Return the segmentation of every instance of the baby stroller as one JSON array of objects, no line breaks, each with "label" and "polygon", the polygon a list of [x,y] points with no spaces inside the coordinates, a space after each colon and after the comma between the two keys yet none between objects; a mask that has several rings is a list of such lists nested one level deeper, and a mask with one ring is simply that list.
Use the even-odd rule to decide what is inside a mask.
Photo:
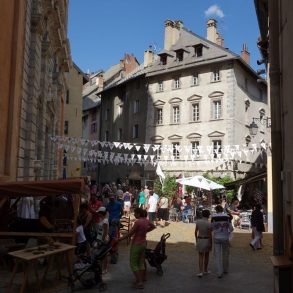
[{"label": "baby stroller", "polygon": [[163,262],[167,259],[167,255],[165,254],[166,240],[170,237],[170,233],[168,233],[162,235],[160,241],[156,246],[154,250],[150,249],[146,249],[145,253],[145,257],[150,265],[151,266],[156,268],[157,270],[157,274],[160,276],[164,275],[163,274],[162,266],[161,266]]},{"label": "baby stroller", "polygon": [[107,284],[103,282],[102,277],[102,261],[112,249],[112,245],[113,241],[111,239],[108,243],[103,245],[96,249],[94,249],[91,257],[84,257],[82,262],[75,263],[74,265],[73,272],[68,280],[68,284],[71,288],[72,293],[74,290],[76,281],[80,282],[84,288],[88,289],[98,285],[99,291],[105,291],[107,288]]}]

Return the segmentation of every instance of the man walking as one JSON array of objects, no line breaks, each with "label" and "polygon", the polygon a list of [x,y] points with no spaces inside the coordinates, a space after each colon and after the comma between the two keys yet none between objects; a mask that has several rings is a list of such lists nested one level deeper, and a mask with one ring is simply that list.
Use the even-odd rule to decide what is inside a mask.
[{"label": "man walking", "polygon": [[147,209],[149,221],[155,225],[156,225],[156,219],[157,205],[158,201],[157,200],[154,196],[154,193],[152,189],[149,194],[149,199],[147,207]]},{"label": "man walking", "polygon": [[216,213],[211,219],[213,234],[214,243],[215,255],[217,270],[217,274],[218,278],[223,278],[223,273],[226,274],[228,273],[229,265],[229,234],[233,231],[233,227],[230,220],[229,216],[223,212],[223,208],[221,205],[217,205],[215,209],[216,209]]}]

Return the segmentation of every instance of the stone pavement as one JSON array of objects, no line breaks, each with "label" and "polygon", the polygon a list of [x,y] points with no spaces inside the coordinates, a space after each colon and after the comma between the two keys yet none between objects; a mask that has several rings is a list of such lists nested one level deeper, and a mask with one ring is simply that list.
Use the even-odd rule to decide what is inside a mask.
[{"label": "stone pavement", "polygon": [[[198,258],[194,243],[194,230],[195,224],[177,223],[172,222],[167,227],[163,228],[159,227],[148,234],[148,247],[153,248],[159,240],[163,233],[171,233],[171,237],[167,240],[166,253],[169,257],[163,264],[164,275],[161,277],[156,274],[155,268],[148,266],[147,280],[145,284],[145,288],[141,290],[131,288],[133,277],[129,267],[128,258],[128,252],[129,248],[123,243],[121,244],[118,264],[109,264],[109,272],[103,277],[108,286],[107,292],[133,292],[137,291],[150,292],[177,292],[190,293],[197,292],[212,293],[217,292],[234,293],[268,293],[273,292],[273,271],[269,256],[272,255],[272,234],[264,233],[264,237],[263,241],[264,249],[253,252],[249,245],[250,233],[241,230],[234,232],[234,236],[231,242],[230,259],[230,269],[229,274],[225,275],[222,279],[218,279],[215,272],[215,264],[213,260],[213,253],[211,253],[210,268],[211,274],[199,279],[196,275],[198,266],[197,265]],[[81,287],[77,287],[76,293],[84,291]],[[63,293],[70,292],[69,290],[59,290],[58,293]],[[97,289],[86,290],[85,292],[97,292]]]},{"label": "stone pavement", "polygon": [[[194,232],[195,224],[179,223],[172,222],[165,228],[158,227],[153,231],[148,234],[148,248],[154,248],[163,233],[170,233],[171,237],[166,241],[166,253],[168,257],[163,264],[163,276],[157,276],[155,268],[148,266],[145,288],[141,290],[130,288],[133,281],[133,276],[130,269],[128,260],[129,256],[129,249],[124,240],[120,245],[120,250],[118,264],[109,264],[109,271],[103,278],[107,284],[108,288],[106,292],[113,293],[142,291],[147,293],[161,292],[173,292],[192,293],[197,292],[212,293],[216,292],[233,293],[268,293],[273,292],[273,269],[269,257],[272,253],[272,234],[264,233],[264,237],[263,241],[264,247],[262,250],[254,251],[249,247],[250,233],[239,230],[234,232],[234,236],[231,242],[230,259],[230,267],[229,274],[225,275],[222,279],[217,279],[213,253],[210,256],[210,266],[211,274],[207,275],[202,278],[197,278],[198,259],[194,241]],[[1,279],[0,292],[4,292],[6,281],[10,274],[1,271]],[[99,292],[98,288],[87,290],[83,289],[77,282],[76,292],[89,292],[87,293]],[[71,291],[63,283],[62,289],[51,291],[49,292],[68,293]],[[19,274],[19,282],[21,279],[21,274]],[[46,285],[50,285],[48,281]]]}]

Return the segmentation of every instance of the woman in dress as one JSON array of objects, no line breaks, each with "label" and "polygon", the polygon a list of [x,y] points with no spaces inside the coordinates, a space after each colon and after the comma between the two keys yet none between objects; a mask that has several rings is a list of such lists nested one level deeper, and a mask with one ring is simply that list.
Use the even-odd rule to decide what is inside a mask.
[{"label": "woman in dress", "polygon": [[144,188],[141,188],[141,190],[139,194],[139,207],[143,209],[145,208],[145,199]]},{"label": "woman in dress", "polygon": [[209,258],[209,254],[212,248],[212,232],[211,223],[209,222],[210,212],[209,210],[203,210],[202,213],[202,218],[196,221],[195,237],[196,239],[196,246],[199,256],[199,272],[197,276],[202,278],[203,274],[207,274],[209,273],[208,268]]}]

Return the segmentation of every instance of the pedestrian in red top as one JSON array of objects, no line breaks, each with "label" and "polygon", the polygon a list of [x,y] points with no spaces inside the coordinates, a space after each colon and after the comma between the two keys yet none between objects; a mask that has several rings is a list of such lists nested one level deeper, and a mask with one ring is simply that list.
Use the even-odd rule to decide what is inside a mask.
[{"label": "pedestrian in red top", "polygon": [[88,206],[89,206],[89,210],[92,214],[93,215],[93,219],[92,221],[94,224],[99,222],[99,217],[97,212],[99,208],[103,206],[103,202],[95,195],[97,194],[91,194],[90,200]]},{"label": "pedestrian in red top", "polygon": [[147,232],[151,231],[156,228],[146,217],[145,218],[146,214],[144,210],[140,208],[136,208],[134,211],[134,214],[137,220],[135,222],[131,230],[124,236],[119,239],[119,241],[123,240],[129,237],[133,237],[132,238],[130,249],[130,266],[135,276],[135,281],[134,286],[138,289],[144,289],[143,283],[145,274],[145,258],[146,240],[146,236]]}]

